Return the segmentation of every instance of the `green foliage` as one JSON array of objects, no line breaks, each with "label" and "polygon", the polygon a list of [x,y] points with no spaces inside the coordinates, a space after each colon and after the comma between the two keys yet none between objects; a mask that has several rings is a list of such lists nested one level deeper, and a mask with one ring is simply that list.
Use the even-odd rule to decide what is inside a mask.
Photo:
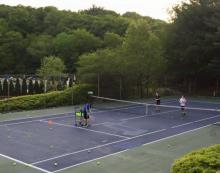
[{"label": "green foliage", "polygon": [[220,144],[216,145],[201,149],[197,151],[192,152],[186,155],[181,158],[176,160],[173,164],[171,169],[171,173],[215,173],[220,170]]},{"label": "green foliage", "polygon": [[78,58],[81,54],[94,51],[99,48],[101,47],[101,40],[97,37],[95,37],[95,36],[84,29],[78,29],[76,30],[72,30],[71,32],[67,33],[62,33],[58,34],[54,40],[54,46],[55,54],[56,54],[60,57],[62,57],[70,72],[75,72],[76,70],[75,63],[77,62]]},{"label": "green foliage", "polygon": [[84,10],[79,13],[95,16],[100,16],[107,15],[118,16],[120,15],[116,13],[116,12],[108,10],[105,10],[105,9],[101,7],[96,7],[94,4],[91,9],[90,7],[88,10]]},{"label": "green foliage", "polygon": [[104,47],[111,48],[115,48],[121,45],[122,45],[123,40],[118,34],[107,32],[106,34],[105,32],[104,39],[103,43]]},{"label": "green foliage", "polygon": [[0,101],[0,112],[12,111],[19,110],[27,110],[44,108],[49,107],[63,106],[65,105],[78,104],[86,102],[87,98],[87,92],[93,88],[92,86],[83,84],[82,85],[78,85],[71,88],[69,88],[63,91],[56,91],[44,94],[29,95],[16,97],[5,100]]},{"label": "green foliage", "polygon": [[190,0],[189,2],[185,2],[173,8],[173,22],[168,28],[168,35],[166,44],[167,52],[168,69],[170,69],[168,72],[181,82],[186,88],[197,90],[196,86],[207,85],[205,84],[210,83],[211,77],[216,75],[213,73],[207,73],[207,69],[211,70],[208,65],[213,62],[213,58],[218,57],[219,59],[219,44],[215,44],[220,42],[219,32],[220,16],[220,7],[219,0]]},{"label": "green foliage", "polygon": [[63,75],[63,73],[66,68],[62,60],[58,57],[52,56],[48,56],[50,57],[44,57],[44,59],[42,61],[41,66],[37,73],[39,73],[37,74],[45,79],[47,79],[49,77],[54,77],[56,79]]}]

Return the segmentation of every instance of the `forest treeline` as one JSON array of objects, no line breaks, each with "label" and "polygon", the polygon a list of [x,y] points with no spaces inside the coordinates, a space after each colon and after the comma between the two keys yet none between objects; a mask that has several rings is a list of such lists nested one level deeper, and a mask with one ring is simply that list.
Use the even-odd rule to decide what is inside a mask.
[{"label": "forest treeline", "polygon": [[89,9],[77,12],[65,11],[60,11],[54,7],[36,8],[20,6],[11,7],[4,5],[0,5],[0,74],[36,74],[44,57],[53,56],[59,57],[65,64],[65,73],[76,73],[79,81],[90,83],[99,84],[103,91],[115,93],[121,97],[136,94],[142,96],[148,92],[150,88],[169,87],[193,93],[197,92],[201,90],[218,92],[218,81],[220,77],[220,2],[217,0],[190,0],[190,3],[182,3],[174,7],[171,14],[171,21],[167,22],[140,15],[134,12],[127,12],[121,15],[109,10],[94,6]]}]

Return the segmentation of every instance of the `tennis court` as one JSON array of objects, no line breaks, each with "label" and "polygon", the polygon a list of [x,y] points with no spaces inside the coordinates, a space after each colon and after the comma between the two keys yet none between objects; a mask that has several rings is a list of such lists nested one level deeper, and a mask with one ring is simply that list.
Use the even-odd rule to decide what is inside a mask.
[{"label": "tennis court", "polygon": [[0,121],[0,134],[1,138],[0,145],[0,152],[2,156],[15,160],[44,172],[56,172],[104,157],[125,151],[129,149],[158,141],[173,136],[179,135],[216,123],[220,122],[219,104],[215,103],[195,100],[189,101],[190,108],[188,108],[186,117],[182,117],[178,105],[177,99],[167,99],[163,101],[159,111],[155,111],[154,105],[150,103],[146,105],[146,103],[127,102],[123,102],[112,100],[107,100],[101,99],[101,101],[95,102],[91,118],[91,124],[88,128],[75,126],[74,117],[73,113],[67,113],[30,118],[14,120]]}]

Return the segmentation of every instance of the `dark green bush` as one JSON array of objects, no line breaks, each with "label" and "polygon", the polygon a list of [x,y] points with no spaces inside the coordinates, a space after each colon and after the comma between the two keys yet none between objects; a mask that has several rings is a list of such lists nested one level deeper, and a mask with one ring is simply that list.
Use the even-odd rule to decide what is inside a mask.
[{"label": "dark green bush", "polygon": [[173,164],[171,169],[171,173],[216,173],[216,171],[220,170],[220,144],[219,144],[217,145],[216,145],[201,149],[197,151],[192,152],[187,154],[181,158],[176,160]]},{"label": "dark green bush", "polygon": [[52,107],[76,104],[82,103],[87,101],[87,91],[93,89],[91,85],[82,84],[84,85],[77,85],[73,87],[67,89],[63,91],[57,91],[43,94],[29,95],[16,97],[5,100],[0,101],[0,112],[5,112],[19,110],[27,110],[44,108],[48,107]]}]

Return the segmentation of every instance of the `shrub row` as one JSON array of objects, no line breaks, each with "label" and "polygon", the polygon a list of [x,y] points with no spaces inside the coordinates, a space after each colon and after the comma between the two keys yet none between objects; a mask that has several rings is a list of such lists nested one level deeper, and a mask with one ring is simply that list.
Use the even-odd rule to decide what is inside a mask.
[{"label": "shrub row", "polygon": [[220,144],[216,144],[218,145],[215,145],[205,148],[187,154],[181,158],[176,160],[173,164],[171,169],[171,173],[215,173],[220,170]]},{"label": "shrub row", "polygon": [[92,85],[81,84],[83,85],[77,85],[71,88],[69,88],[63,91],[56,91],[48,93],[42,94],[30,95],[15,97],[5,100],[0,101],[0,112],[4,112],[22,110],[27,110],[38,109],[43,108],[60,106],[83,103],[87,100],[87,92],[92,89]]}]

